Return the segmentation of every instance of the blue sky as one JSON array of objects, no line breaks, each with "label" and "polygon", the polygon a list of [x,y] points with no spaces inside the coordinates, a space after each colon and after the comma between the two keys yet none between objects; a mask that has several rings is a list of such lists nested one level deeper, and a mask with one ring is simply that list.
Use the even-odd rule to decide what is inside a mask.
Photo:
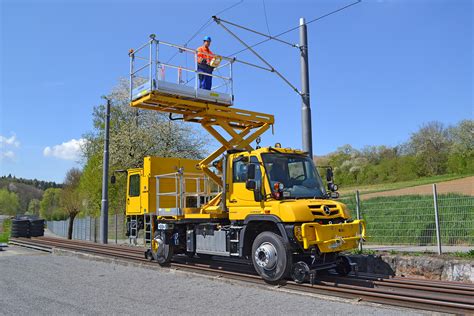
[{"label": "blue sky", "polygon": [[[1,0],[0,100],[0,175],[11,174],[21,177],[62,181],[67,168],[77,165],[77,151],[83,134],[91,129],[91,114],[93,106],[102,103],[100,96],[108,93],[120,77],[127,77],[129,64],[128,49],[145,43],[150,33],[155,33],[160,40],[184,44],[211,15],[239,1],[145,1],[119,0],[47,1]],[[357,148],[367,145],[396,145],[402,143],[425,122],[437,120],[449,125],[473,116],[473,24],[473,6],[471,0],[365,0],[349,9],[309,25],[310,79],[314,151],[318,155],[325,154],[344,144],[351,144]],[[234,70],[236,107],[275,114],[275,134],[267,133],[262,143],[267,145],[279,142],[288,147],[301,148],[300,98],[274,74],[237,64]],[[275,34],[297,25],[300,16],[309,20],[347,4],[352,1],[276,1],[266,0],[269,31]],[[296,85],[300,86],[298,50],[273,42],[259,46],[257,50]],[[246,0],[234,8],[221,14],[223,18],[267,32],[262,0]],[[218,26],[213,23],[189,44],[194,47],[200,46],[202,36],[209,35],[213,38],[212,51],[226,56],[242,47]],[[298,31],[286,34],[282,39],[298,43]],[[256,36],[236,30],[248,42],[253,43],[259,40]],[[237,57],[254,62],[259,61],[247,51]]]}]

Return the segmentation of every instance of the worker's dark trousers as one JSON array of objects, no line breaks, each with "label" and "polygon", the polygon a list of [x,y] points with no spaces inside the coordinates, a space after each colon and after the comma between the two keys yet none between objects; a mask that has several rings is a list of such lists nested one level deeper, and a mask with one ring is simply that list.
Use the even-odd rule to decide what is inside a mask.
[{"label": "worker's dark trousers", "polygon": [[[209,90],[211,90],[212,86],[212,76],[210,76],[199,74],[199,88]],[[213,69],[214,68],[206,64],[198,64],[198,71],[210,74],[212,74]]]}]

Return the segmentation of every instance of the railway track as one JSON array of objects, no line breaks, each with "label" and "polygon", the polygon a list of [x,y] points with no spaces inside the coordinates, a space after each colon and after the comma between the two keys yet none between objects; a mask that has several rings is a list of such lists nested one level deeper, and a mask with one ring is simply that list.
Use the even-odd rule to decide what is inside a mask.
[{"label": "railway track", "polygon": [[[433,311],[458,314],[474,314],[474,285],[457,282],[449,282],[398,277],[388,278],[379,276],[365,275],[342,277],[331,275],[318,276],[317,284],[298,284],[292,281],[287,281],[278,286],[282,288],[300,292],[341,297],[362,301]],[[146,259],[144,255],[145,248],[125,246],[96,244],[89,242],[46,237],[38,238],[12,238],[10,243],[39,250],[51,252],[55,248],[108,257],[149,265],[159,268],[157,264]],[[169,268],[252,283],[261,285],[266,283],[254,272],[252,265],[247,262],[236,262],[201,260],[177,255]]]}]

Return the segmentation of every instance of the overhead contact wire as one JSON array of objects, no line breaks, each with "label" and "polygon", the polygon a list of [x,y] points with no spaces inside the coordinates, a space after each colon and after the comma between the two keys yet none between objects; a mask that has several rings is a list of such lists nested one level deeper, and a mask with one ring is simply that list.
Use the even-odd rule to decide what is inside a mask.
[{"label": "overhead contact wire", "polygon": [[[208,27],[211,25],[213,20],[212,17],[211,17],[188,39],[183,46],[185,47],[198,35]],[[240,1],[216,13],[215,15],[221,14],[235,7],[243,2],[245,0],[240,0]],[[168,63],[179,53],[179,49],[174,55],[170,57],[170,59],[166,62]]]},{"label": "overhead contact wire", "polygon": [[272,35],[271,34],[269,27],[267,13],[266,9],[265,0],[262,0],[263,4],[264,13],[266,25],[268,33],[268,35]]},{"label": "overhead contact wire", "polygon": [[[243,52],[249,49],[249,48],[253,48],[264,43],[269,41],[275,38],[277,38],[290,32],[296,30],[300,28],[300,25],[297,26],[289,29],[283,32],[271,37],[256,43],[256,44],[251,45],[247,48],[240,50],[235,53],[228,55],[230,56],[234,56]],[[305,23],[305,25],[315,22],[329,16],[339,12],[357,4],[358,4],[363,0],[359,0],[357,1],[352,3],[318,17]]]}]

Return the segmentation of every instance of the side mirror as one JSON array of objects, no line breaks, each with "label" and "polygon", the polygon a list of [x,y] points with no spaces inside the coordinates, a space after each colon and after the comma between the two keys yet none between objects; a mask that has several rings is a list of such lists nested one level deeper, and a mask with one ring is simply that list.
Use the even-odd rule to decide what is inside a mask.
[{"label": "side mirror", "polygon": [[115,184],[116,183],[116,179],[115,175],[112,175],[110,179],[111,184]]},{"label": "side mirror", "polygon": [[[254,180],[256,175],[256,168],[255,164],[248,164],[247,169],[247,179],[250,180]],[[254,181],[253,181],[254,183],[256,182]]]},{"label": "side mirror", "polygon": [[256,190],[256,181],[249,179],[246,182],[246,189],[253,191]]},{"label": "side mirror", "polygon": [[326,180],[329,182],[333,180],[333,173],[332,168],[327,168],[326,171]]}]

